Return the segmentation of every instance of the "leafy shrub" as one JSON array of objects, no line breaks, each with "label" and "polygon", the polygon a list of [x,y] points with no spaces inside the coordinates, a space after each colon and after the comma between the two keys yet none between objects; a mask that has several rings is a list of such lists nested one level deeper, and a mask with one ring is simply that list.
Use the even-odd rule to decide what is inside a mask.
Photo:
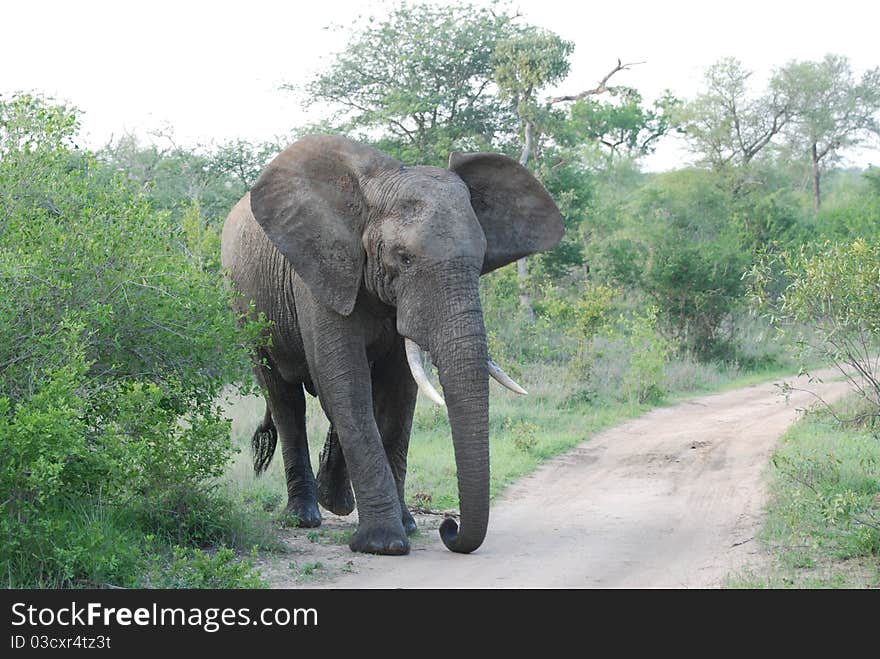
[{"label": "leafy shrub", "polygon": [[[0,548],[0,570],[15,584],[84,582],[92,577],[85,562],[92,550],[82,534],[60,556],[51,550],[60,524],[72,516],[67,506],[116,506],[133,511],[183,510],[210,497],[210,481],[222,473],[232,451],[227,424],[215,402],[227,382],[241,381],[246,372],[245,351],[256,339],[263,326],[256,322],[240,332],[229,311],[227,294],[216,266],[216,239],[206,227],[176,224],[167,213],[155,211],[140,189],[116,173],[107,171],[90,153],[73,148],[77,112],[37,97],[22,95],[0,101],[0,503],[0,533],[13,540]],[[181,524],[190,514],[176,514],[167,518]],[[191,536],[184,528],[177,536]]]},{"label": "leafy shrub", "polygon": [[[630,194],[630,200],[620,202],[615,210],[619,226],[609,228],[590,249],[588,256],[595,264],[595,275],[598,280],[622,289],[641,306],[652,304],[658,308],[658,327],[684,351],[704,361],[732,358],[730,339],[722,329],[739,306],[743,291],[741,276],[751,260],[751,245],[764,239],[744,235],[753,228],[769,223],[774,227],[782,223],[771,211],[774,207],[769,201],[766,208],[739,201],[708,171],[689,169],[656,175]],[[790,219],[787,206],[776,213]]]},{"label": "leafy shrub", "polygon": [[515,447],[519,450],[525,453],[529,453],[535,449],[538,443],[537,433],[539,428],[533,423],[528,421],[517,421],[507,417],[503,425],[505,430],[509,435]]},{"label": "leafy shrub", "polygon": [[448,418],[443,407],[433,405],[420,405],[416,407],[413,419],[413,429],[420,431],[430,431],[449,427]]},{"label": "leafy shrub", "polygon": [[586,388],[580,388],[565,397],[558,406],[561,409],[576,409],[590,404],[595,398],[595,392]]},{"label": "leafy shrub", "polygon": [[630,354],[629,366],[623,379],[622,390],[625,396],[640,403],[660,400],[665,393],[663,386],[665,371],[665,365],[672,350],[672,345],[657,332],[657,308],[649,308],[645,312],[623,322],[627,332]]},{"label": "leafy shrub", "polygon": [[572,376],[582,384],[571,404],[578,400],[597,398],[632,401],[642,403],[659,400],[664,395],[665,369],[668,360],[672,353],[672,344],[657,331],[657,308],[650,307],[646,310],[626,316],[621,314],[615,324],[607,323],[602,331],[581,342],[576,358],[571,361],[569,369]]},{"label": "leafy shrub", "polygon": [[[805,352],[804,356],[819,357],[824,361],[836,364],[858,394],[868,405],[867,415],[880,418],[880,369],[876,356],[880,343],[880,243],[857,239],[849,243],[835,244],[827,242],[816,248],[795,253],[785,252],[758,262],[748,274],[755,306],[767,313],[780,332],[795,339]],[[777,269],[789,283],[780,295],[774,297],[768,290],[772,286]]]},{"label": "leafy shrub", "polygon": [[583,295],[577,302],[575,308],[575,316],[577,324],[577,330],[581,337],[590,339],[609,324],[615,298],[620,293],[611,287],[599,284],[591,287],[586,287]]},{"label": "leafy shrub", "polygon": [[210,589],[221,588],[266,588],[266,583],[255,570],[253,562],[246,559],[238,560],[231,549],[221,547],[212,555],[199,549],[175,546],[169,560],[156,556],[151,575],[151,586],[158,588],[185,588],[189,589],[204,588]]},{"label": "leafy shrub", "polygon": [[536,318],[530,318],[519,302],[519,287],[515,267],[513,263],[482,278],[481,294],[490,355],[514,378],[520,375],[518,364],[538,361],[545,362],[562,362],[574,349],[567,330],[570,325],[573,309],[565,293],[552,284],[538,287],[532,300]]},{"label": "leafy shrub", "polygon": [[722,241],[696,245],[685,236],[672,234],[654,244],[643,278],[645,291],[661,313],[660,317],[670,336],[702,359],[714,359],[727,357],[726,345],[719,333],[723,322],[733,310],[741,298],[743,290],[741,277],[750,259],[732,243]]}]

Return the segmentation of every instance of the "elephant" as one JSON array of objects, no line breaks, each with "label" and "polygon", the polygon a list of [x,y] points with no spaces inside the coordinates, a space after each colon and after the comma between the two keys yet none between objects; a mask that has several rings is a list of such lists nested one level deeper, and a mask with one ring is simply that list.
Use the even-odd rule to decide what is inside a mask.
[{"label": "elephant", "polygon": [[[280,436],[288,494],[287,509],[296,514],[300,526],[317,526],[323,521],[317,503],[335,514],[348,515],[357,506],[358,526],[348,545],[352,551],[393,555],[407,554],[416,525],[404,501],[408,445],[418,390],[447,407],[456,465],[460,508],[459,523],[449,516],[440,526],[441,540],[453,552],[470,553],[481,545],[487,532],[489,508],[489,376],[525,394],[489,357],[479,293],[479,276],[523,257],[555,247],[565,232],[560,211],[543,185],[514,159],[496,153],[451,153],[448,167],[409,166],[367,145],[336,135],[308,135],[293,143],[272,160],[224,221],[221,243],[221,263],[236,292],[233,305],[240,317],[262,313],[269,322],[270,339],[254,353],[254,371],[266,398],[266,414],[253,436],[254,467],[258,474],[269,464]],[[304,391],[317,398],[331,424],[314,477],[306,437]],[[432,386],[422,367],[422,353],[428,353],[438,371],[443,397]]]}]

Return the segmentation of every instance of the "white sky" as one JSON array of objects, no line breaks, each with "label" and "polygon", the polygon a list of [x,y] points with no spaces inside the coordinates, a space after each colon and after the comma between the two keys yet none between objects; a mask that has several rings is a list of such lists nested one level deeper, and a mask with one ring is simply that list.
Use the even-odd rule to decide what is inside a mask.
[{"label": "white sky", "polygon": [[[190,145],[241,137],[257,141],[286,133],[307,119],[295,94],[277,89],[282,82],[304,83],[344,45],[345,32],[325,29],[332,24],[348,26],[357,16],[382,12],[387,3],[374,0],[290,1],[248,0],[238,3],[155,0],[151,2],[30,0],[5,3],[0,18],[0,93],[35,90],[71,102],[83,110],[84,143],[97,147],[129,130],[146,137],[149,130],[171,125],[177,142]],[[700,89],[703,69],[724,55],[739,57],[763,81],[773,68],[793,59],[820,59],[828,52],[849,56],[857,73],[880,64],[880,2],[864,0],[730,0],[723,2],[680,0],[633,1],[513,0],[525,21],[550,29],[576,44],[570,76],[557,90],[572,93],[591,87],[615,64],[617,58],[645,63],[614,78],[615,82],[636,87],[650,101],[667,87],[680,97],[690,98]],[[680,166],[689,156],[668,139],[646,165],[653,170]],[[873,149],[851,159],[857,164],[880,161],[880,151]]]}]

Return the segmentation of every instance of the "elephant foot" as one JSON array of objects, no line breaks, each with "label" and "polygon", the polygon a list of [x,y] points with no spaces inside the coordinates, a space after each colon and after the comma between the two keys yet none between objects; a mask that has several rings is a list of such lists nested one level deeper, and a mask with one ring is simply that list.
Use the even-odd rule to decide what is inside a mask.
[{"label": "elephant foot", "polygon": [[297,500],[291,499],[286,506],[286,513],[290,515],[296,516],[297,522],[296,526],[300,528],[314,528],[320,526],[322,522],[322,517],[318,509],[317,504],[314,499],[302,500]]},{"label": "elephant foot", "polygon": [[350,514],[355,508],[355,501],[345,460],[337,435],[331,427],[319,458],[319,469],[316,479],[317,496],[318,500],[323,507],[336,515],[345,516]]},{"label": "elephant foot", "polygon": [[409,536],[414,535],[418,530],[417,524],[409,511],[404,504],[402,507],[402,522],[406,535]]},{"label": "elephant foot", "polygon": [[401,525],[394,527],[375,525],[366,525],[362,523],[348,545],[352,551],[366,553],[389,555],[403,555],[409,553],[410,546],[405,534]]}]

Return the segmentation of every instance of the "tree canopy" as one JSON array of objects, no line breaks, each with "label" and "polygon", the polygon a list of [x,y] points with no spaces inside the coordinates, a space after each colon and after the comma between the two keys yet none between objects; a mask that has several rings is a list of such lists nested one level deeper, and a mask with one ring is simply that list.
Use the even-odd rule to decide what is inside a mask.
[{"label": "tree canopy", "polygon": [[777,86],[783,88],[791,99],[791,119],[785,132],[792,152],[802,158],[806,157],[811,165],[814,200],[814,206],[818,210],[821,204],[820,177],[821,170],[828,162],[840,157],[844,150],[861,144],[872,137],[880,137],[880,66],[864,72],[860,80],[856,80],[848,59],[838,55],[829,54],[821,62],[793,61],[777,72],[774,79]]},{"label": "tree canopy", "polygon": [[454,5],[399,5],[384,19],[369,18],[365,27],[356,27],[346,48],[335,57],[331,65],[307,84],[303,90],[306,103],[328,103],[336,109],[334,121],[337,129],[365,136],[379,143],[388,151],[405,160],[444,165],[450,150],[479,150],[495,144],[504,129],[505,109],[492,88],[495,45],[513,34],[514,16],[499,7],[478,7],[463,3]]},{"label": "tree canopy", "polygon": [[747,166],[765,149],[792,117],[792,99],[787,88],[774,83],[766,90],[756,94],[750,87],[751,72],[738,59],[729,57],[719,60],[707,69],[704,78],[706,90],[685,106],[684,115],[686,133],[694,151],[701,155],[706,163],[717,170],[730,166]]}]

